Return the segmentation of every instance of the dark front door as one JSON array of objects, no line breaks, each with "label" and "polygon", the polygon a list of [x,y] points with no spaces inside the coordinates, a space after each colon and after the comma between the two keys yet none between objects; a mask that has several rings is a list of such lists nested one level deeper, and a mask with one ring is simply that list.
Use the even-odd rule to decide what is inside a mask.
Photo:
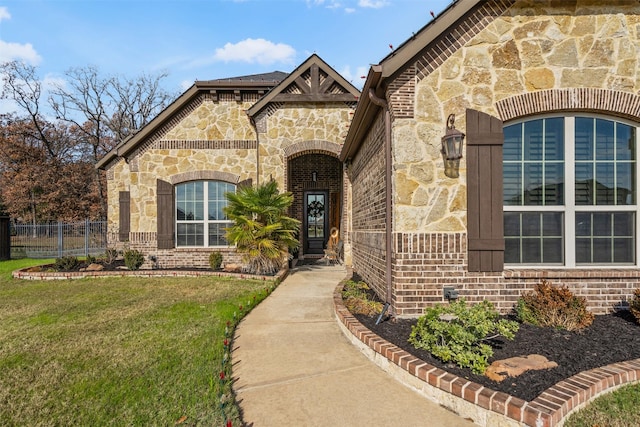
[{"label": "dark front door", "polygon": [[305,232],[304,241],[304,254],[324,254],[324,246],[327,239],[328,231],[328,193],[321,191],[305,192],[304,205],[304,228]]}]

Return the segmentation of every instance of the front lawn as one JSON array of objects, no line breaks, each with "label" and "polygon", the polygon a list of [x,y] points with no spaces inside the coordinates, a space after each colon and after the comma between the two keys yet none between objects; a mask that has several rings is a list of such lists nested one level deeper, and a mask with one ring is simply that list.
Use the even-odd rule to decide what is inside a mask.
[{"label": "front lawn", "polygon": [[225,342],[238,319],[252,306],[266,296],[270,282],[205,277],[201,278],[119,278],[58,281],[20,281],[10,277],[10,270],[44,262],[32,260],[0,261],[0,425],[225,425],[227,418],[239,425],[238,412],[230,393],[230,354]]}]

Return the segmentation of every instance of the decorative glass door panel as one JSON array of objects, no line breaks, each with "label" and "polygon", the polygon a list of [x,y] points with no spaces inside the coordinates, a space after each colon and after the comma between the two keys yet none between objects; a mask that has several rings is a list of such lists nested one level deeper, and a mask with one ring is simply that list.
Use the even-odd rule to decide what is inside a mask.
[{"label": "decorative glass door panel", "polygon": [[326,240],[328,224],[328,196],[326,192],[309,192],[305,194],[305,214],[304,218],[305,240],[305,254],[323,254],[324,246]]}]

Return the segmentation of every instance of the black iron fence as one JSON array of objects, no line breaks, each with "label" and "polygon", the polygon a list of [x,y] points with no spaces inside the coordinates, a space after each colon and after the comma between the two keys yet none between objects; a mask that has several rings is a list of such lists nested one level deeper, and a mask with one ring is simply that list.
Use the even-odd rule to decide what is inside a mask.
[{"label": "black iron fence", "polygon": [[103,254],[107,247],[107,226],[106,221],[92,221],[86,220],[81,222],[67,223],[60,222],[56,223],[36,225],[30,224],[10,224],[11,244],[11,258],[15,259],[22,258],[55,258],[65,256],[82,256]]}]

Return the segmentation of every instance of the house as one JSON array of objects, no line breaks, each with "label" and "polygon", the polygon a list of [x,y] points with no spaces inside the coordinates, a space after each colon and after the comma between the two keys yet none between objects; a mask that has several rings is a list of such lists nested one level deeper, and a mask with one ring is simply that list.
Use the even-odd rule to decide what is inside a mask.
[{"label": "house", "polygon": [[[640,121],[640,76],[638,72],[640,7],[639,1],[572,1],[458,0],[370,70],[340,157],[346,164],[351,185],[350,228],[353,267],[401,317],[419,316],[426,306],[447,301],[445,293],[472,302],[489,299],[503,312],[511,310],[519,296],[544,278],[587,298],[588,308],[597,313],[608,312],[632,296],[640,281],[637,145]],[[451,124],[466,135],[462,160],[444,160],[440,142]]]},{"label": "house", "polygon": [[[109,184],[109,223],[113,241],[124,242],[156,257],[161,266],[205,265],[210,250],[221,250],[229,260],[238,255],[223,240],[224,219],[220,214],[222,192],[267,179],[277,180],[281,188],[295,193],[294,216],[303,222],[301,257],[320,254],[331,227],[339,227],[347,261],[400,318],[419,316],[427,306],[461,297],[471,302],[489,299],[503,312],[510,311],[519,296],[544,278],[587,298],[589,310],[602,314],[629,299],[640,284],[637,142],[640,122],[640,76],[637,63],[640,50],[640,2],[636,0],[605,2],[581,0],[457,0],[369,71],[361,94],[315,54],[291,73],[196,83],[150,124],[106,156],[98,166],[106,170]],[[443,135],[457,130],[465,135],[462,158],[446,158],[442,152]]]},{"label": "house", "polygon": [[226,204],[225,193],[244,185],[253,185],[274,179],[281,190],[291,191],[296,196],[291,215],[302,222],[300,256],[322,255],[331,227],[341,228],[345,182],[343,165],[338,158],[359,94],[357,89],[314,54],[289,74],[280,72],[209,81],[198,81],[140,131],[108,153],[96,166],[106,171],[108,192],[108,240],[110,245],[140,250],[149,258],[143,267],[207,266],[211,251],[223,252],[223,263],[239,263],[239,254],[224,240],[224,228],[229,224],[222,210]]}]

